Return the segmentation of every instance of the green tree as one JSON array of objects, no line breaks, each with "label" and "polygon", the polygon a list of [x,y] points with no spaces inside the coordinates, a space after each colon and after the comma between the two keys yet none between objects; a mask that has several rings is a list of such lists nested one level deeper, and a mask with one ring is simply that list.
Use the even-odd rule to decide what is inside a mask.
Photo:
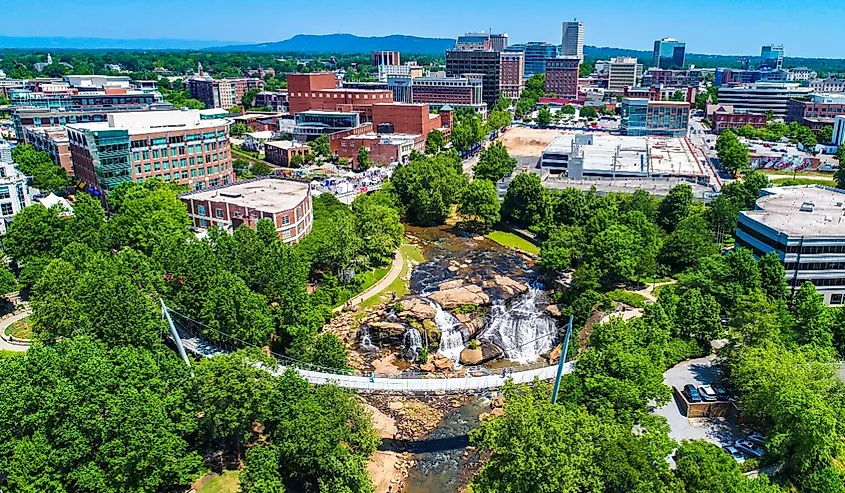
[{"label": "green tree", "polygon": [[485,231],[491,229],[500,219],[500,204],[496,185],[491,181],[484,179],[476,178],[466,186],[461,196],[458,212],[478,227],[477,228]]},{"label": "green tree", "polygon": [[579,111],[579,115],[581,118],[594,119],[598,117],[598,114],[595,108],[590,106],[583,106]]},{"label": "green tree", "polygon": [[391,183],[401,204],[405,205],[405,216],[410,222],[421,225],[430,225],[443,224],[449,215],[452,205],[458,203],[467,180],[461,171],[461,159],[446,152],[433,156],[423,156],[397,169],[391,178]]},{"label": "green tree", "polygon": [[660,255],[660,261],[669,266],[672,270],[677,272],[696,265],[703,259],[718,252],[718,246],[706,220],[699,216],[691,216],[678,223],[674,231],[667,236],[663,243]]},{"label": "green tree", "polygon": [[798,334],[798,343],[813,345],[822,349],[831,348],[833,336],[833,318],[829,310],[824,304],[824,298],[822,294],[818,293],[814,285],[810,281],[805,281],[795,295],[793,302],[793,309],[796,329]]},{"label": "green tree", "polygon": [[784,266],[776,252],[770,252],[759,259],[759,266],[762,288],[771,299],[776,300],[786,300],[789,294],[789,290]]},{"label": "green tree", "polygon": [[319,157],[327,158],[331,156],[331,151],[329,141],[327,135],[320,135],[318,138],[308,144],[311,148],[314,154]]},{"label": "green tree", "polygon": [[172,240],[183,240],[188,238],[191,234],[188,228],[190,224],[185,204],[179,199],[177,189],[159,179],[150,179],[141,184],[127,182],[119,184],[112,192],[110,196],[115,212],[114,217],[107,222],[106,229],[113,248],[128,246],[147,253],[151,252],[156,245],[167,243]]},{"label": "green tree", "polygon": [[488,116],[488,124],[492,129],[496,130],[500,130],[510,125],[511,123],[511,117],[509,112],[505,109],[499,109],[497,108],[490,112]]},{"label": "green tree", "polygon": [[446,141],[444,136],[442,132],[436,129],[429,132],[426,137],[425,148],[425,154],[436,154],[446,147]]},{"label": "green tree", "polygon": [[244,135],[250,131],[249,127],[243,123],[237,122],[230,127],[230,135],[235,136],[240,136]]},{"label": "green tree", "polygon": [[366,202],[355,208],[355,222],[358,235],[362,240],[361,251],[369,256],[371,265],[381,265],[389,260],[401,243],[404,233],[404,228],[400,221],[398,210],[388,206],[373,202]]},{"label": "green tree", "polygon": [[582,257],[585,240],[581,228],[574,226],[559,226],[551,231],[547,239],[543,241],[540,254],[540,264],[546,269],[552,271],[563,271],[571,268],[574,262]]},{"label": "green tree", "polygon": [[576,110],[574,106],[570,104],[565,104],[559,111],[560,114],[569,115],[574,115],[576,114]]},{"label": "green tree", "polygon": [[694,200],[692,189],[690,185],[682,183],[673,187],[670,190],[666,198],[661,201],[658,212],[660,225],[668,232],[674,231],[678,224],[689,216]]},{"label": "green tree", "polygon": [[538,112],[536,120],[538,125],[542,127],[546,127],[551,123],[552,117],[551,113],[549,109],[548,105],[544,105]]},{"label": "green tree", "polygon": [[687,493],[779,493],[781,489],[770,483],[764,474],[755,479],[749,479],[743,475],[736,461],[716,445],[703,439],[702,440],[684,441],[678,449],[675,458],[677,466],[674,472],[675,476],[682,482]]},{"label": "green tree", "polygon": [[261,90],[257,88],[253,88],[248,90],[244,92],[241,99],[241,103],[244,108],[252,108],[254,105],[255,99],[257,95]]},{"label": "green tree", "polygon": [[489,180],[494,183],[510,175],[515,169],[517,164],[517,160],[509,155],[507,149],[502,143],[497,141],[482,150],[480,157],[473,169],[475,179]]},{"label": "green tree", "polygon": [[32,185],[37,189],[45,193],[61,193],[71,186],[71,180],[66,171],[61,167],[55,164],[50,161],[40,164],[33,169],[32,174]]},{"label": "green tree", "polygon": [[17,214],[14,221],[9,226],[6,234],[3,238],[3,250],[19,263],[23,264],[36,257],[56,257],[60,252],[64,242],[66,223],[59,216],[59,208],[48,209],[39,203],[30,205]]},{"label": "green tree", "polygon": [[270,174],[272,170],[270,166],[266,163],[261,161],[256,161],[251,163],[250,170],[251,174],[258,176],[266,176]]},{"label": "green tree", "polygon": [[279,451],[273,444],[257,444],[247,450],[242,472],[240,476],[241,493],[284,493],[285,489],[279,471]]},{"label": "green tree", "polygon": [[206,330],[205,335],[209,340],[227,342],[217,331],[225,333],[250,344],[261,346],[269,344],[269,338],[274,329],[272,317],[265,297],[250,290],[241,278],[226,271],[222,271],[212,278],[211,285],[201,312],[202,321],[213,331]]},{"label": "green tree", "polygon": [[302,155],[296,155],[291,158],[290,162],[290,166],[293,167],[300,167],[304,164],[304,159]]},{"label": "green tree", "polygon": [[538,175],[534,173],[519,173],[509,183],[502,207],[502,213],[503,217],[523,226],[527,226],[538,223],[543,219],[546,207],[546,192]]},{"label": "green tree", "polygon": [[686,100],[686,98],[685,94],[681,91],[675,91],[672,95],[670,99],[673,101],[682,102]]},{"label": "green tree", "polygon": [[703,294],[697,289],[689,289],[682,294],[677,304],[675,317],[677,326],[682,336],[694,338],[702,343],[706,343],[718,337],[722,333],[720,307],[714,297],[708,294]]},{"label": "green tree", "polygon": [[832,142],[833,134],[833,127],[830,125],[826,125],[821,127],[818,132],[818,141],[826,144]]},{"label": "green tree", "polygon": [[358,150],[356,159],[357,169],[362,171],[368,169],[371,165],[370,156],[370,152],[368,148],[362,145]]},{"label": "green tree", "polygon": [[726,130],[719,135],[716,145],[717,154],[723,167],[735,175],[749,166],[749,161],[748,148],[740,142],[731,130]]},{"label": "green tree", "polygon": [[712,201],[709,205],[706,216],[712,230],[718,233],[727,234],[733,232],[737,225],[739,212],[740,208],[736,200],[727,195],[721,194]]},{"label": "green tree", "polygon": [[264,423],[266,433],[278,449],[281,477],[286,478],[286,486],[293,491],[306,491],[310,488],[320,491],[347,491],[353,493],[370,493],[373,487],[365,466],[379,443],[368,414],[349,391],[329,385],[312,387],[289,369],[276,380],[276,386],[270,398],[269,412]]},{"label": "green tree", "polygon": [[621,225],[612,225],[595,236],[590,243],[587,255],[588,262],[595,266],[601,272],[603,280],[607,283],[611,283],[621,280],[634,280],[638,274],[637,269],[641,252],[640,242],[637,234],[628,227]]}]

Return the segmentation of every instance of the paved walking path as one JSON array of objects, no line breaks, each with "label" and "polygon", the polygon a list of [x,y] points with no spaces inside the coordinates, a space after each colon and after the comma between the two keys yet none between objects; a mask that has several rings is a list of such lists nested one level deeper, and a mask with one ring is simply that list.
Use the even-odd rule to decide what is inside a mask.
[{"label": "paved walking path", "polygon": [[[375,284],[362,293],[352,298],[347,302],[349,306],[356,306],[366,300],[380,293],[396,280],[399,276],[405,263],[405,260],[401,253],[400,248],[395,251],[391,267],[387,274]],[[342,311],[347,305],[346,303],[333,309],[335,313]]]},{"label": "paved walking path", "polygon": [[0,350],[19,351],[25,351],[29,348],[29,344],[18,344],[9,342],[9,338],[4,334],[7,327],[16,321],[20,320],[30,315],[30,312],[22,312],[0,322]]}]

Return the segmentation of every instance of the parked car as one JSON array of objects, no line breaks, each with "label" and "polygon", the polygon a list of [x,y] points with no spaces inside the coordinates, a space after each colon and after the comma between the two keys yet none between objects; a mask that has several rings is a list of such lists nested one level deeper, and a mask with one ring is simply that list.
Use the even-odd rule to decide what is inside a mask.
[{"label": "parked car", "polygon": [[746,439],[760,446],[764,446],[766,441],[763,435],[758,432],[754,432],[750,434],[749,434]]},{"label": "parked car", "polygon": [[734,443],[734,447],[743,452],[754,457],[758,457],[762,456],[764,452],[763,448],[759,445],[747,439],[742,440],[738,440]]},{"label": "parked car", "polygon": [[725,401],[729,400],[729,395],[725,388],[719,385],[712,385],[713,390],[715,390],[720,401],[721,400],[725,400]]},{"label": "parked car", "polygon": [[745,462],[746,457],[736,448],[733,446],[727,445],[723,447],[727,453],[735,460],[739,463]]},{"label": "parked car", "polygon": [[709,402],[713,402],[718,400],[718,396],[716,391],[709,385],[703,385],[698,388],[700,394],[703,401]]},{"label": "parked car", "polygon": [[702,402],[701,396],[695,386],[691,384],[684,385],[684,393],[690,402],[695,403]]}]

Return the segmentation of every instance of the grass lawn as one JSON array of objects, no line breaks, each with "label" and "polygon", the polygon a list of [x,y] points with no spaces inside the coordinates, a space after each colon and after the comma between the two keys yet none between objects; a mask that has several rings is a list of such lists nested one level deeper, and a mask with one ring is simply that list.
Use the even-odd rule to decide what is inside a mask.
[{"label": "grass lawn", "polygon": [[[365,281],[362,288],[359,292],[353,294],[352,297],[364,292],[381,280],[383,278],[384,278],[391,268],[390,264],[389,266],[372,269],[365,274],[364,275]],[[345,303],[345,301],[333,307],[334,308],[341,305]]]},{"label": "grass lawn", "polygon": [[498,231],[494,231],[486,235],[486,237],[499,244],[505,247],[535,255],[540,253],[540,248],[536,245],[510,232]]},{"label": "grass lawn", "polygon": [[409,292],[408,281],[403,279],[408,275],[410,261],[421,263],[425,262],[422,252],[419,248],[413,245],[403,244],[399,250],[404,260],[400,275],[389,285],[379,293],[363,301],[359,306],[359,312],[362,313],[367,309],[381,302],[382,294],[387,293],[395,292],[397,297],[406,296]]},{"label": "grass lawn", "polygon": [[20,356],[25,354],[25,352],[21,351],[0,350],[0,358],[7,357],[11,357]]},{"label": "grass lawn", "polygon": [[835,181],[828,176],[827,178],[817,177],[803,177],[799,176],[794,179],[790,178],[777,178],[771,180],[774,185],[813,185],[815,184],[829,186],[835,186]]},{"label": "grass lawn", "polygon": [[5,334],[19,339],[31,339],[31,327],[29,317],[25,317],[22,319],[14,322],[5,329]]},{"label": "grass lawn", "polygon": [[239,470],[232,470],[230,471],[226,471],[222,474],[214,478],[203,487],[199,489],[197,493],[238,493],[240,485],[238,477],[239,477]]},{"label": "grass lawn", "polygon": [[[833,173],[828,172],[808,171],[800,171],[796,173],[796,178],[807,177],[811,177],[832,179]],[[770,175],[792,175],[792,171],[788,170],[758,170],[765,174]]]}]

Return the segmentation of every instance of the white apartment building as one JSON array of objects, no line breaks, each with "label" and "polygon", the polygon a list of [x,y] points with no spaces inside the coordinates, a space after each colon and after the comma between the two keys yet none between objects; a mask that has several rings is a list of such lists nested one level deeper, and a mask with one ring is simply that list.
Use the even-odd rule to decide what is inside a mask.
[{"label": "white apartment building", "polygon": [[12,221],[15,215],[31,203],[31,192],[27,184],[27,177],[17,169],[12,161],[10,144],[4,141],[0,141],[0,234],[5,234],[8,226]]},{"label": "white apartment building", "polygon": [[828,77],[824,79],[814,79],[809,81],[809,87],[813,89],[814,92],[845,92],[845,79],[839,79],[835,77]]},{"label": "white apartment building", "polygon": [[805,281],[811,281],[823,296],[827,305],[842,305],[845,298],[845,193],[837,189],[814,185],[808,186],[776,187],[762,190],[754,211],[740,211],[738,226],[736,230],[736,242],[738,246],[751,249],[758,257],[774,251],[784,263],[787,279],[792,290],[796,292]]},{"label": "white apartment building", "polygon": [[796,83],[768,82],[759,82],[757,83],[734,86],[720,86],[718,94],[718,100],[720,104],[730,105],[739,110],[756,113],[763,113],[772,110],[774,118],[784,118],[787,110],[788,100],[795,97],[806,96],[814,91],[809,87],[803,87]]},{"label": "white apartment building", "polygon": [[576,21],[568,21],[562,23],[562,33],[561,56],[577,56],[582,63],[584,58],[583,52],[584,38],[584,28],[583,23]]},{"label": "white apartment building", "polygon": [[808,81],[816,79],[818,73],[806,67],[796,67],[798,68],[793,68],[787,71],[786,77],[788,81]]},{"label": "white apartment building", "polygon": [[611,59],[608,65],[608,91],[617,95],[623,95],[626,88],[637,86],[639,81],[642,77],[643,71],[643,65],[639,63],[636,58],[628,57],[619,57]]}]

